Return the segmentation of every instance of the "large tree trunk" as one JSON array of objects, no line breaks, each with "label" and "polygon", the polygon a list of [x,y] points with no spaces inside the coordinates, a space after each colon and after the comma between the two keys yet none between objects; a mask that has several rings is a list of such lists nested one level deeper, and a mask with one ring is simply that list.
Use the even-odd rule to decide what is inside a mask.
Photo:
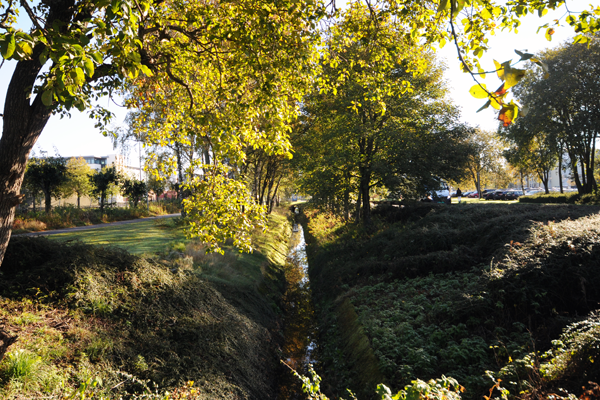
[{"label": "large tree trunk", "polygon": [[3,131],[0,140],[0,266],[3,260],[10,238],[16,207],[22,200],[20,193],[25,171],[26,164],[32,149],[51,115],[51,110],[42,104],[41,95],[37,95],[34,101],[30,104],[31,89],[41,68],[39,57],[42,49],[36,46],[33,53],[32,61],[22,61],[18,62],[7,90],[3,118]]},{"label": "large tree trunk", "polygon": [[52,208],[51,199],[51,195],[49,190],[45,190],[47,191],[44,191],[45,203],[45,210],[46,214],[48,214],[50,213]]},{"label": "large tree trunk", "polygon": [[102,213],[104,209],[104,207],[106,200],[106,193],[104,192],[102,192],[100,198],[100,212]]},{"label": "large tree trunk", "polygon": [[523,177],[524,175],[522,171],[520,173],[520,182],[522,194],[525,195],[524,182]]},{"label": "large tree trunk", "polygon": [[360,222],[361,216],[361,192],[360,187],[358,191],[358,196],[356,206],[356,213],[355,220],[357,224]]},{"label": "large tree trunk", "polygon": [[362,220],[364,225],[369,225],[371,221],[370,210],[370,192],[371,172],[369,168],[361,168],[360,186],[360,190],[362,199]]},{"label": "large tree trunk", "polygon": [[563,147],[561,143],[560,150],[558,165],[558,176],[560,189],[560,193],[564,193],[563,186],[562,171],[563,151]]}]

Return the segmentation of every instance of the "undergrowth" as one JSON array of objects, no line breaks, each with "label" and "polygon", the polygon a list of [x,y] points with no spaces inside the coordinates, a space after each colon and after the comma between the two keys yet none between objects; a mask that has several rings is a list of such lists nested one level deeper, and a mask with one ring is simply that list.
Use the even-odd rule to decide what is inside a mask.
[{"label": "undergrowth", "polygon": [[[597,208],[570,206],[540,206],[466,205],[462,207],[421,206],[418,210],[400,209],[378,210],[379,220],[370,231],[350,224],[328,227],[326,235],[311,234],[309,238],[309,259],[312,283],[318,299],[321,317],[322,347],[331,347],[324,351],[324,380],[332,385],[331,394],[348,386],[366,398],[371,397],[375,387],[357,387],[356,383],[369,369],[383,374],[385,383],[398,390],[416,379],[431,379],[442,375],[451,376],[467,388],[462,398],[479,398],[504,377],[502,385],[513,396],[525,396],[543,388],[566,387],[577,392],[588,380],[597,382],[600,377],[594,367],[595,353],[581,350],[597,348],[600,343],[593,327],[573,336],[574,328],[562,334],[579,338],[566,340],[570,343],[559,355],[556,341],[563,328],[585,317],[596,308],[600,298],[600,221]],[[347,299],[351,302],[376,360],[371,366],[360,365],[361,373],[356,373],[357,366],[345,364],[344,359],[352,356],[338,338],[344,335],[336,325],[344,324],[348,314],[339,312]],[[523,364],[525,359],[538,360],[538,353],[553,348],[554,353],[545,356],[548,363],[564,367],[536,367],[509,378],[508,372],[515,363]],[[314,217],[307,222],[312,234],[322,222]]]}]

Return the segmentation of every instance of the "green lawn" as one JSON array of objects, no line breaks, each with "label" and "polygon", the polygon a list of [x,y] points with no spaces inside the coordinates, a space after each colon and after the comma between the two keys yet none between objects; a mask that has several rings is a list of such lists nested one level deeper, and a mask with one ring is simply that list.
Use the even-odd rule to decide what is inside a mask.
[{"label": "green lawn", "polygon": [[105,227],[83,231],[53,235],[48,236],[53,240],[80,240],[86,243],[98,245],[111,245],[121,247],[134,254],[153,253],[163,251],[168,247],[169,243],[176,241],[185,241],[185,236],[181,227],[175,225],[173,218],[162,219],[145,221],[117,226]]},{"label": "green lawn", "polygon": [[[461,201],[461,203],[477,204],[512,204],[519,203],[518,200],[480,200],[476,198],[467,198],[463,197]],[[458,201],[456,197],[454,197],[450,200],[452,200],[452,204],[458,204]]]}]

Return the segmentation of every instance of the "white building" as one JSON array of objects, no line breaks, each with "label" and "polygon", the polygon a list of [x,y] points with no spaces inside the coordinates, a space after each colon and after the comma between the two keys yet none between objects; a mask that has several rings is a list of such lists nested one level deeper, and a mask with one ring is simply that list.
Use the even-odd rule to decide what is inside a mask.
[{"label": "white building", "polygon": [[[100,156],[90,155],[74,157],[66,157],[66,159],[77,158],[83,158],[92,169],[99,171],[107,167],[115,166],[118,172],[130,179],[147,180],[147,173],[138,167],[128,166],[126,162],[126,158],[122,155],[118,154],[111,154],[106,156]],[[71,205],[77,205],[77,199],[76,194],[68,198],[52,201],[53,206],[70,204]],[[93,207],[98,205],[98,199],[85,196],[86,197],[81,198],[81,205],[87,207]],[[124,197],[120,195],[111,196],[106,200],[110,204],[124,204],[128,201]]]},{"label": "white building", "polygon": [[[123,155],[117,154],[111,154],[106,156],[81,156],[88,164],[94,170],[98,171],[106,167],[115,166],[118,171],[129,178],[132,178],[145,181],[147,180],[147,173],[143,169],[143,168],[127,165],[126,159]],[[72,159],[76,157],[68,157]]]}]

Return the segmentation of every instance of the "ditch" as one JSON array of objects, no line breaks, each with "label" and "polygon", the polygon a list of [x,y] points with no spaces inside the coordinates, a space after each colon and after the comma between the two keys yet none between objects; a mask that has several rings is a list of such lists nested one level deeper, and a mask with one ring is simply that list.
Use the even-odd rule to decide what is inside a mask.
[{"label": "ditch", "polygon": [[284,341],[281,357],[282,362],[279,383],[278,400],[294,400],[304,398],[300,380],[292,374],[292,369],[303,375],[307,375],[309,365],[317,363],[317,338],[316,322],[308,271],[308,266],[303,228],[300,224],[295,223],[290,241],[290,249],[285,267],[286,289],[282,299],[284,311]]}]

